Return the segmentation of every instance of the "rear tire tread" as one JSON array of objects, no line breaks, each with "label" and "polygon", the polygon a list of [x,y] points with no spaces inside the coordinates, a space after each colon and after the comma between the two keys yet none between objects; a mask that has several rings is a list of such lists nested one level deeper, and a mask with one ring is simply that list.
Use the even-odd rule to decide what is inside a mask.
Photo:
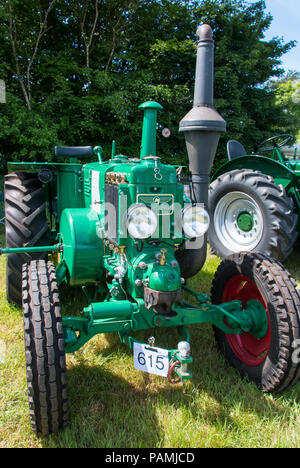
[{"label": "rear tire tread", "polygon": [[281,261],[285,260],[291,253],[294,245],[298,236],[297,229],[298,216],[294,212],[294,204],[292,198],[287,196],[284,187],[276,184],[273,178],[258,171],[247,169],[240,170],[236,169],[220,176],[210,185],[209,192],[210,210],[212,222],[209,232],[209,241],[212,249],[219,257],[224,258],[233,253],[228,250],[217,237],[213,225],[213,218],[215,206],[225,193],[226,184],[230,184],[227,190],[232,190],[232,186],[238,185],[240,188],[241,185],[255,193],[263,203],[269,213],[269,220],[268,232],[265,237],[260,246],[258,245],[256,249]]},{"label": "rear tire tread", "polygon": [[[37,176],[29,173],[12,173],[5,176],[4,192],[6,224],[6,248],[29,247],[48,244],[48,232],[49,230],[46,215],[46,207],[42,185]],[[6,260],[7,268],[7,298],[9,302],[13,302],[20,306],[22,303],[22,265],[35,259],[45,259],[48,255],[42,253],[38,254],[12,254],[8,255]]]},{"label": "rear tire tread", "polygon": [[[253,272],[253,279],[258,278],[264,285],[265,290],[269,292],[268,306],[275,309],[279,339],[278,359],[276,363],[259,366],[256,378],[251,378],[263,391],[277,393],[288,390],[300,380],[300,362],[294,362],[293,355],[295,349],[293,345],[300,340],[300,323],[299,319],[300,303],[300,295],[296,288],[296,283],[289,273],[281,264],[270,257],[259,253],[241,253],[229,256],[220,264],[213,281],[211,294],[213,303],[221,303],[222,287],[228,275],[228,269],[235,269],[237,274],[245,274],[245,270]],[[233,352],[225,343],[226,335],[214,326],[215,337],[220,349],[231,364],[238,369],[242,376],[247,376],[247,366],[243,364]]]}]

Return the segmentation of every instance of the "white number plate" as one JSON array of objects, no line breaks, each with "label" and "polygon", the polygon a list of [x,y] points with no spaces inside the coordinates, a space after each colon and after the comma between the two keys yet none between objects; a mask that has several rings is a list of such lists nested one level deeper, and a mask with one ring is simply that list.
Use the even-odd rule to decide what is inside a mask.
[{"label": "white number plate", "polygon": [[151,347],[148,345],[137,343],[135,341],[133,350],[134,358],[134,365],[135,369],[139,370],[164,377],[168,376],[169,367],[169,363],[168,350],[154,347]]}]

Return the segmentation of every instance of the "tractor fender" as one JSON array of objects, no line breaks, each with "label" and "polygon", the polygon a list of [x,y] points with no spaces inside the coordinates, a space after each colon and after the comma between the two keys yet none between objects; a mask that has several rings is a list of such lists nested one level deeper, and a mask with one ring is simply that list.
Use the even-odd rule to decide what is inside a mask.
[{"label": "tractor fender", "polygon": [[193,249],[188,248],[183,250],[179,250],[175,255],[176,259],[178,262],[181,270],[181,274],[184,279],[190,278],[194,276],[201,270],[205,263],[207,255],[207,234],[203,237],[196,240],[200,244],[199,248]]},{"label": "tractor fender", "polygon": [[97,224],[99,220],[97,214],[94,210],[87,208],[73,208],[69,209],[65,209],[62,214],[60,224],[60,235],[63,246],[62,259],[67,267],[70,286],[78,286],[84,284],[94,284],[104,278],[105,272],[103,264],[103,247],[102,242],[97,233]]},{"label": "tractor fender", "polygon": [[271,159],[267,157],[256,155],[248,155],[239,157],[227,162],[220,167],[217,171],[215,171],[211,177],[211,183],[215,180],[221,175],[230,171],[238,169],[240,170],[245,169],[251,169],[255,171],[259,171],[264,174],[271,176],[275,180],[276,184],[281,185],[288,190],[289,186],[293,186],[299,177],[296,176],[293,171],[285,166],[279,162]]}]

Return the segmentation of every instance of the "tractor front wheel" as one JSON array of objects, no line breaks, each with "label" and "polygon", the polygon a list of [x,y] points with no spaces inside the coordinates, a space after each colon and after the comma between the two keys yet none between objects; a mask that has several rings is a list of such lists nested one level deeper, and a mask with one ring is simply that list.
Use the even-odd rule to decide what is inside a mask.
[{"label": "tractor front wheel", "polygon": [[243,304],[244,309],[249,300],[254,299],[260,301],[266,311],[268,319],[268,329],[264,337],[259,339],[249,333],[237,334],[226,334],[217,328],[214,328],[216,339],[221,351],[232,366],[238,370],[242,377],[246,377],[255,382],[258,387],[265,392],[280,392],[288,389],[298,382],[300,376],[299,353],[300,337],[300,323],[299,319],[300,303],[300,297],[295,282],[288,272],[276,261],[269,257],[256,253],[240,253],[227,257],[220,265],[214,277],[211,294],[213,304],[220,304],[239,299]]},{"label": "tractor front wheel", "polygon": [[40,260],[23,265],[22,284],[25,350],[29,407],[32,428],[35,433],[45,435],[57,432],[67,425],[67,399],[66,376],[66,363],[60,301],[53,263]]},{"label": "tractor front wheel", "polygon": [[210,185],[209,194],[209,210],[211,218],[209,233],[209,241],[212,251],[222,258],[237,252],[246,251],[250,252],[257,251],[282,261],[290,255],[297,237],[297,216],[294,212],[294,204],[292,198],[287,196],[284,188],[276,183],[272,177],[249,169],[231,171],[220,176]]}]

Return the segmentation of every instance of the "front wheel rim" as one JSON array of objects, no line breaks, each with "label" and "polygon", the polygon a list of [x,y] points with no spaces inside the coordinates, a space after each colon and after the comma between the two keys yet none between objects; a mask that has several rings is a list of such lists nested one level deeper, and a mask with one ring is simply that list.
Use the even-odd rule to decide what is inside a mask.
[{"label": "front wheel rim", "polygon": [[262,239],[264,228],[263,216],[261,210],[256,202],[250,195],[238,191],[228,193],[221,198],[218,203],[214,212],[214,227],[217,237],[224,247],[231,252],[236,253],[242,251],[250,251],[254,250]]},{"label": "front wheel rim", "polygon": [[234,353],[240,361],[249,366],[254,367],[261,365],[266,359],[269,353],[271,342],[271,332],[269,311],[265,300],[255,283],[247,277],[243,275],[236,275],[229,280],[224,289],[222,297],[222,302],[230,302],[234,300],[241,300],[244,309],[248,301],[254,299],[260,301],[266,310],[268,318],[268,330],[266,334],[263,338],[259,339],[246,332],[240,335],[228,334],[226,337],[229,345]]}]

